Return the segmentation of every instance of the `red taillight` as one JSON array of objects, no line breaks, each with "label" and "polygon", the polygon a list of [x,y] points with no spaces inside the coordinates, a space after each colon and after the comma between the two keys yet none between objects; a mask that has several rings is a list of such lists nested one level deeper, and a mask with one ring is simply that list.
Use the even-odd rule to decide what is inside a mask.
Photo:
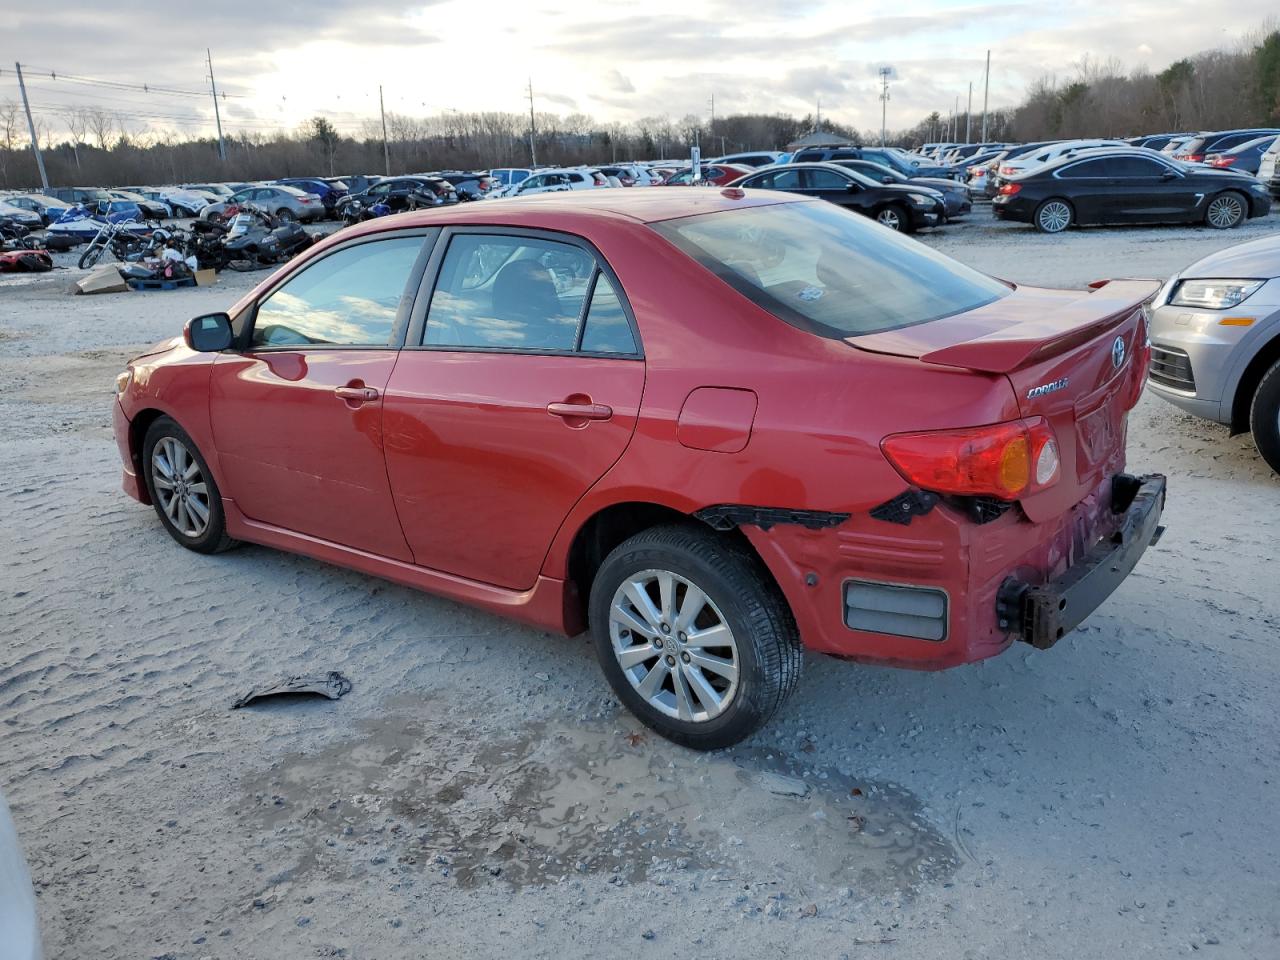
[{"label": "red taillight", "polygon": [[1000,187],[998,194],[1005,196],[1013,196],[1020,192],[1021,188],[1021,185],[1016,183],[1006,183]]},{"label": "red taillight", "polygon": [[999,171],[1003,175],[1010,175],[1016,172],[1016,168],[1011,166],[1002,166]]},{"label": "red taillight", "polygon": [[1010,501],[1053,484],[1060,474],[1057,445],[1052,430],[1043,418],[1037,417],[982,427],[888,436],[881,442],[882,450],[893,466],[912,484],[933,492],[959,495],[988,496]]},{"label": "red taillight", "polygon": [[1194,163],[1198,163],[1202,161],[1205,155],[1201,154],[1192,153],[1190,154],[1180,154],[1175,156],[1175,158],[1186,162]]},{"label": "red taillight", "polygon": [[1209,165],[1210,165],[1216,168],[1226,168],[1233,164],[1238,158],[1234,157],[1220,156],[1209,161]]}]

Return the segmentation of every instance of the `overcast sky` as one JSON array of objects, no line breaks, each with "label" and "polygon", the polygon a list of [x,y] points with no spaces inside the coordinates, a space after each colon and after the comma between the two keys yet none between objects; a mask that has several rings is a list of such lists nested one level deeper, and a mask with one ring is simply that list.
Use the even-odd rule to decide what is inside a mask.
[{"label": "overcast sky", "polygon": [[13,60],[32,66],[28,80],[33,106],[54,127],[71,104],[95,105],[133,115],[133,127],[175,125],[192,133],[213,119],[207,100],[51,80],[52,72],[197,91],[206,88],[205,46],[212,48],[215,76],[225,92],[223,123],[230,130],[289,126],[322,111],[350,133],[378,111],[378,83],[384,84],[387,110],[406,113],[527,109],[523,88],[531,75],[539,111],[588,113],[602,120],[628,121],[651,115],[707,114],[714,93],[717,113],[748,111],[807,113],[821,97],[823,115],[866,129],[880,126],[877,67],[888,63],[896,69],[889,105],[889,127],[912,125],[933,109],[946,114],[974,83],[974,110],[981,109],[984,52],[992,50],[991,105],[1016,104],[1030,81],[1049,72],[1068,79],[1082,57],[1119,59],[1129,70],[1142,64],[1156,71],[1188,53],[1239,43],[1276,10],[1275,0],[1082,0],[1048,4],[998,0],[989,3],[750,0],[637,0],[619,3],[491,0],[258,0],[252,3],[164,0],[123,15],[106,2],[6,3],[6,49],[0,62],[0,99],[17,96]]}]

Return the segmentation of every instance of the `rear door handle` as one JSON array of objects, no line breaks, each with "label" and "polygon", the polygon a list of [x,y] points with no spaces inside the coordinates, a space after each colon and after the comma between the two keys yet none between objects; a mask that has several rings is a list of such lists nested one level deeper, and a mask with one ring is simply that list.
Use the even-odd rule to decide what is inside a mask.
[{"label": "rear door handle", "polygon": [[346,401],[360,403],[374,401],[378,399],[380,395],[376,388],[366,386],[362,387],[354,386],[341,386],[334,389],[335,396]]},{"label": "rear door handle", "polygon": [[547,405],[547,412],[552,415],[568,419],[597,420],[601,421],[611,419],[613,412],[612,408],[604,404],[586,403],[552,402]]}]

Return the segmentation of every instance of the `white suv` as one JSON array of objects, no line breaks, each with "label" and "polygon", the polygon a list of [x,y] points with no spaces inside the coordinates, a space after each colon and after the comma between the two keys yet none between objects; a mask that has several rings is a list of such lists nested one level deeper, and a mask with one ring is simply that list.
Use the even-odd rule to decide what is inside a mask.
[{"label": "white suv", "polygon": [[584,189],[592,189],[609,185],[608,181],[600,171],[592,168],[568,168],[537,171],[519,183],[503,192],[503,196],[510,197],[525,196],[542,193]]}]

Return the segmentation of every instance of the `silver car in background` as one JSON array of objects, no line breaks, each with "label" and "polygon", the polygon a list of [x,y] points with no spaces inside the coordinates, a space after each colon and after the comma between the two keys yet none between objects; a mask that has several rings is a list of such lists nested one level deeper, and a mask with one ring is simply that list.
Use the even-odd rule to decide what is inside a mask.
[{"label": "silver car in background", "polygon": [[0,956],[5,960],[41,960],[42,954],[34,892],[15,828],[4,799],[0,795]]},{"label": "silver car in background", "polygon": [[1228,425],[1234,434],[1251,431],[1259,452],[1272,469],[1280,474],[1280,237],[1269,237],[1233,246],[1198,261],[1169,279],[1152,302],[1150,333],[1152,352],[1148,383],[1153,392],[1194,415]]}]

